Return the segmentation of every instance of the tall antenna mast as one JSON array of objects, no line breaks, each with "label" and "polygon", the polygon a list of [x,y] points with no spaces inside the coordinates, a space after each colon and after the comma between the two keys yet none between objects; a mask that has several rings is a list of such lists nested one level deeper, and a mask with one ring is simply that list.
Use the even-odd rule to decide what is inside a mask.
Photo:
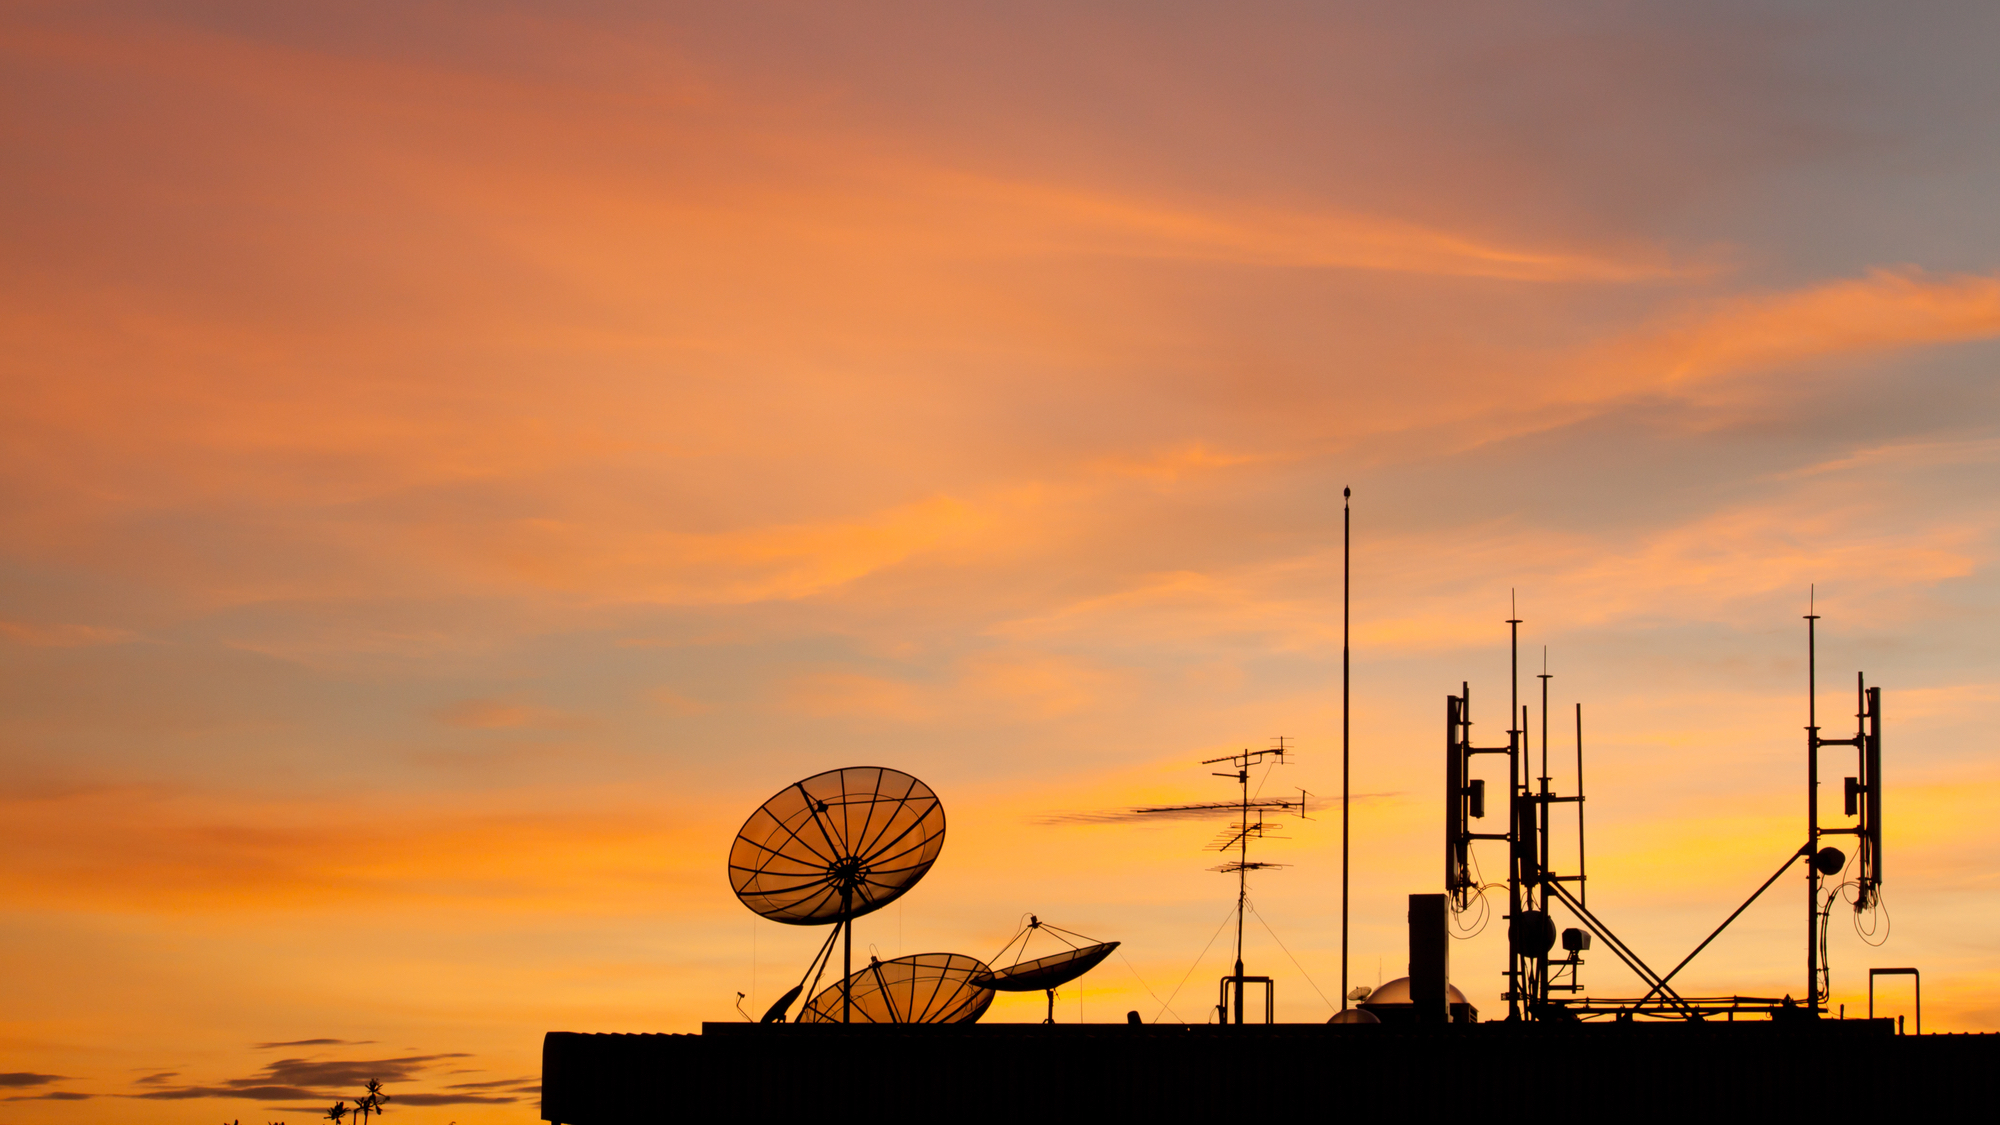
[{"label": "tall antenna mast", "polygon": [[1349,942],[1350,774],[1350,610],[1351,570],[1351,488],[1343,488],[1343,618],[1341,732],[1342,764],[1341,948],[1341,1010],[1346,1011],[1349,1004],[1348,991]]}]

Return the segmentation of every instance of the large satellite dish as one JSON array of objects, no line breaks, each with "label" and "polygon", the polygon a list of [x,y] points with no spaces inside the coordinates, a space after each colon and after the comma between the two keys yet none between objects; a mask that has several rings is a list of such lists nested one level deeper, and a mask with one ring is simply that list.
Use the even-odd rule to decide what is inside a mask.
[{"label": "large satellite dish", "polygon": [[853,767],[824,772],[786,787],[752,814],[737,835],[728,856],[731,885],[744,904],[759,915],[785,924],[808,925],[843,922],[879,909],[908,891],[934,864],[944,841],[945,817],[937,794],[912,775],[880,767]]},{"label": "large satellite dish", "polygon": [[974,957],[949,953],[927,953],[884,961],[870,960],[870,964],[841,983],[831,986],[808,1002],[797,1018],[798,1023],[837,1023],[841,1022],[901,1024],[976,1022],[984,1013],[994,998],[988,966]]},{"label": "large satellite dish", "polygon": [[[732,888],[743,903],[760,916],[789,925],[833,925],[833,929],[801,981],[766,1012],[762,1022],[781,1022],[793,1001],[830,966],[835,941],[844,937],[842,981],[813,998],[799,1018],[807,1022],[850,1022],[857,1014],[866,1022],[945,1022],[887,1018],[908,1008],[914,997],[895,993],[873,963],[862,975],[852,972],[852,920],[889,904],[913,887],[934,864],[944,841],[945,819],[940,800],[930,788],[909,774],[880,767],[849,767],[815,775],[785,788],[760,806],[745,823],[730,847],[728,866]],[[857,993],[867,987],[883,994],[876,1010],[856,1012]],[[978,990],[987,998],[969,1018],[977,1018],[993,994],[981,984]],[[960,958],[976,966],[982,978],[987,967],[971,958]]]}]

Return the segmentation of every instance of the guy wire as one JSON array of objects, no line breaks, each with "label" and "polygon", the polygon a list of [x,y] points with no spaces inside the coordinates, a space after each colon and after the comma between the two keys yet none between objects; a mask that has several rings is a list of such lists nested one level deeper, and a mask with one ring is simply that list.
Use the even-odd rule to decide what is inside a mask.
[{"label": "guy wire", "polygon": [[[1167,1008],[1191,975],[1215,940],[1223,931],[1230,917],[1236,915],[1236,909],[1233,905],[1224,916],[1216,930],[1176,987],[1170,994],[1167,1000],[1162,1003],[1163,1010]],[[1158,1020],[1157,1014],[1154,1023]]]},{"label": "guy wire", "polygon": [[1317,985],[1268,922],[1255,907],[1253,901],[1246,899],[1246,903],[1253,914],[1257,915],[1260,922],[1315,991],[1331,1010],[1338,1011],[1341,1010],[1327,999]]}]

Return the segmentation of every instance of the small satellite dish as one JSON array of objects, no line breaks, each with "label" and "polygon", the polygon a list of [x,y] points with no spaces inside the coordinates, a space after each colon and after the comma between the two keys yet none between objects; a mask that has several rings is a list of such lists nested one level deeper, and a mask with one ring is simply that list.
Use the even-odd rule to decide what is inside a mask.
[{"label": "small satellite dish", "polygon": [[843,991],[848,989],[848,1023],[925,1024],[975,1022],[984,1014],[994,998],[989,967],[974,957],[949,953],[925,953],[882,962],[871,958],[869,965],[821,992],[804,1006],[795,1023],[843,1023]]},{"label": "small satellite dish", "polygon": [[[1015,962],[1006,968],[993,971],[988,983],[994,990],[1027,992],[1044,991],[1048,993],[1049,1011],[1044,1023],[1053,1023],[1055,988],[1081,976],[1100,963],[1119,947],[1119,942],[1097,942],[1083,935],[1041,922],[1037,916],[1031,914],[1027,925],[1005,945],[994,961],[999,961],[1018,944]],[[1048,934],[1069,947],[1059,952],[1025,961],[1030,939],[1037,932]]]},{"label": "small satellite dish", "polygon": [[994,972],[990,984],[995,990],[1029,992],[1055,988],[1079,977],[1108,957],[1121,943],[1109,942],[1089,945],[1017,964]]},{"label": "small satellite dish", "polygon": [[944,841],[945,819],[940,800],[927,785],[910,775],[882,767],[849,767],[819,774],[787,787],[764,803],[744,824],[729,850],[729,881],[741,901],[760,916],[789,925],[814,925],[848,921],[886,906],[914,886],[935,862]]}]

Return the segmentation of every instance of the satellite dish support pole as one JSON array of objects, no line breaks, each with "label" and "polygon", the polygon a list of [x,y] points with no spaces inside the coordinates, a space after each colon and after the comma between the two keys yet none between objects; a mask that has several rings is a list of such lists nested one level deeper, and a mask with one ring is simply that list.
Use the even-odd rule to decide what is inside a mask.
[{"label": "satellite dish support pole", "polygon": [[852,927],[851,906],[852,892],[848,889],[843,889],[843,913],[850,915],[842,922],[843,930],[843,945],[844,967],[842,985],[842,1024],[851,1023],[852,949]]}]

